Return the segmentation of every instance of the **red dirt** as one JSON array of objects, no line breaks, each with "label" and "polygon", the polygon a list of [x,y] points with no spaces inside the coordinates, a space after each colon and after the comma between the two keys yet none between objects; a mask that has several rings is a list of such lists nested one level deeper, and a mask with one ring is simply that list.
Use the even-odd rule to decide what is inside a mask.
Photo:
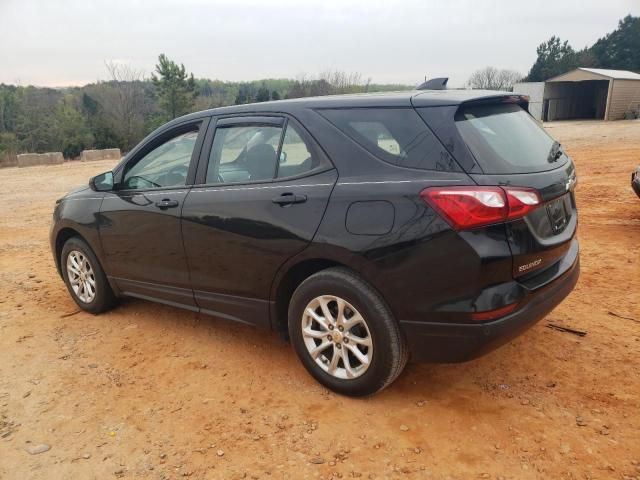
[{"label": "red dirt", "polygon": [[[561,141],[577,164],[582,274],[576,290],[544,320],[513,342],[474,362],[456,365],[410,365],[396,383],[379,395],[362,400],[343,398],[319,386],[302,368],[290,347],[268,332],[138,300],[125,301],[112,312],[98,317],[77,310],[53,266],[46,235],[55,198],[114,164],[105,162],[0,170],[0,410],[0,479],[133,478],[167,479],[189,476],[196,478],[407,478],[612,479],[640,478],[640,209],[640,202],[629,186],[630,172],[640,161],[640,121],[614,122],[557,122],[546,127]],[[548,321],[586,331],[585,338],[546,328]],[[24,449],[44,442],[52,449],[33,456]]]}]

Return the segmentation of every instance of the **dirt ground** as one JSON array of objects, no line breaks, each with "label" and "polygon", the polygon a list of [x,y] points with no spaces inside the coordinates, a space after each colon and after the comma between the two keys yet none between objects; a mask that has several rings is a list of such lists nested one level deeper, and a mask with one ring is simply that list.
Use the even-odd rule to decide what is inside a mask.
[{"label": "dirt ground", "polygon": [[[48,245],[48,229],[55,198],[114,164],[106,162],[0,170],[0,479],[216,478],[369,478],[640,479],[640,202],[629,186],[631,168],[640,163],[640,121],[613,122],[558,122],[547,126],[577,163],[582,273],[577,289],[549,316],[515,341],[476,361],[455,365],[410,365],[396,383],[379,395],[359,400],[337,396],[318,385],[303,369],[290,347],[273,334],[226,321],[131,299],[106,315],[94,316],[78,311],[54,268]],[[545,327],[549,321],[588,332],[584,338]],[[30,454],[41,443],[51,447],[44,453]]]}]

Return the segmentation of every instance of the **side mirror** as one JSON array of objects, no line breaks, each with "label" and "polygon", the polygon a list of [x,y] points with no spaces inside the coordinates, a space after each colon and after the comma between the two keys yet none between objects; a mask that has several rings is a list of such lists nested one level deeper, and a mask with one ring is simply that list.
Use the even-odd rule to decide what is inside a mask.
[{"label": "side mirror", "polygon": [[279,161],[282,165],[282,163],[286,163],[287,157],[287,153],[283,151],[280,153],[280,157]]},{"label": "side mirror", "polygon": [[89,185],[93,191],[101,192],[112,191],[114,186],[114,181],[113,172],[109,171],[98,175],[90,179]]}]

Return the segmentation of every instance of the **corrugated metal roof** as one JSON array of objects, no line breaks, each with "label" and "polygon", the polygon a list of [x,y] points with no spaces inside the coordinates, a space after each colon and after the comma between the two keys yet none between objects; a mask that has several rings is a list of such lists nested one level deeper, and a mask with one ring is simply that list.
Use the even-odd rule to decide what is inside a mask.
[{"label": "corrugated metal roof", "polygon": [[601,69],[581,67],[548,79],[547,82],[574,81],[589,80],[593,79],[594,80],[606,78],[613,79],[636,80],[640,80],[640,74],[623,70]]},{"label": "corrugated metal roof", "polygon": [[640,80],[640,74],[629,71],[621,70],[602,69],[588,68],[578,68],[581,70],[608,77],[616,79],[623,79]]}]

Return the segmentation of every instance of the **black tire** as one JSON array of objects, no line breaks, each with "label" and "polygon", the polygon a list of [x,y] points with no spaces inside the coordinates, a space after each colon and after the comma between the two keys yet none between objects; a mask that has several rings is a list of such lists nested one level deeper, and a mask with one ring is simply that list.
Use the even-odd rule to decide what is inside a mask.
[{"label": "black tire", "polygon": [[[76,303],[81,309],[94,314],[98,314],[106,311],[112,308],[115,303],[115,296],[109,284],[105,274],[97,258],[87,243],[79,237],[72,237],[65,242],[61,252],[60,265],[64,281],[71,296]],[[70,254],[75,251],[80,252],[85,257],[91,268],[95,282],[95,296],[88,302],[83,301],[74,290],[69,279],[69,274],[67,270],[67,260]]]},{"label": "black tire", "polygon": [[[366,396],[380,391],[392,383],[402,372],[408,360],[408,348],[404,337],[384,300],[377,291],[358,275],[345,268],[337,267],[321,271],[309,277],[298,286],[291,298],[288,314],[288,326],[290,339],[297,354],[304,366],[315,379],[328,388],[338,393],[350,396]],[[312,357],[303,337],[302,328],[304,311],[311,301],[320,296],[335,296],[345,300],[357,310],[366,322],[372,341],[372,358],[366,370],[361,375],[354,378],[337,378],[320,367]],[[329,361],[326,357],[325,364]]]}]

